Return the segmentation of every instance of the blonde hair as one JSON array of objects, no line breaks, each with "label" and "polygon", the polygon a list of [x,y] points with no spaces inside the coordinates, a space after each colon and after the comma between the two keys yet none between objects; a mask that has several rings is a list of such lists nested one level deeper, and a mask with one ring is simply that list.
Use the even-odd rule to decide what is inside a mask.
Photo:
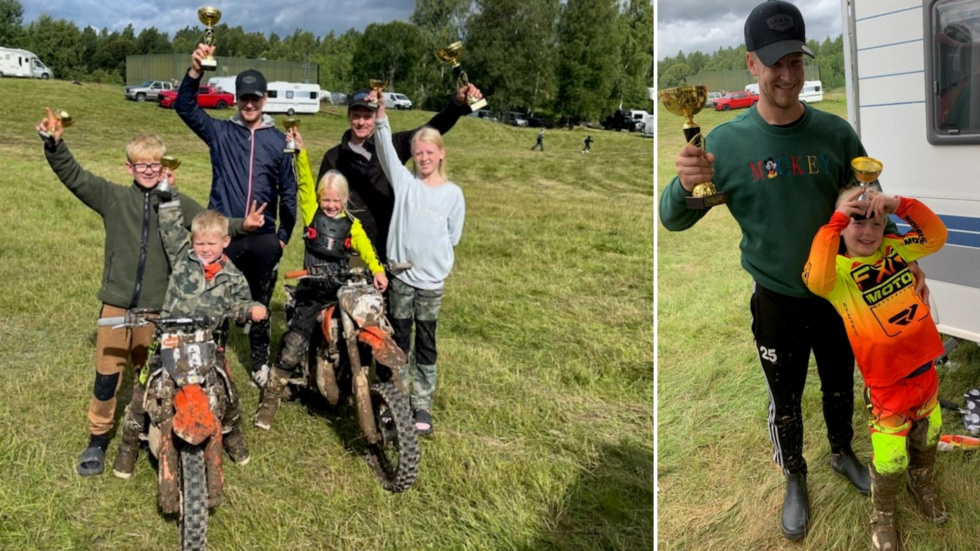
[{"label": "blonde hair", "polygon": [[324,193],[328,190],[336,191],[342,204],[342,209],[346,212],[349,195],[349,185],[347,180],[343,174],[337,170],[331,169],[326,172],[323,177],[318,181],[317,194],[318,199],[322,199]]},{"label": "blonde hair", "polygon": [[138,159],[150,159],[159,160],[166,152],[166,147],[162,139],[156,135],[152,134],[138,134],[132,138],[125,148],[127,160],[131,163]]},{"label": "blonde hair", "polygon": [[[835,203],[835,208],[839,207],[848,195],[861,187],[861,183],[853,182],[843,188],[842,188]],[[867,183],[865,187],[867,191],[868,198],[878,193],[881,193],[880,183],[876,182]]]},{"label": "blonde hair", "polygon": [[196,215],[192,221],[191,228],[192,236],[197,235],[215,235],[221,238],[229,236],[229,221],[224,215],[214,210],[205,210]]},{"label": "blonde hair", "polygon": [[[416,142],[425,142],[433,144],[438,148],[443,151],[445,150],[443,138],[439,131],[430,127],[423,127],[414,134],[411,141],[412,153],[414,154]],[[438,173],[443,179],[448,180],[448,169],[445,157],[440,162],[438,169]],[[413,167],[415,174],[419,173],[418,169],[413,160]]]}]

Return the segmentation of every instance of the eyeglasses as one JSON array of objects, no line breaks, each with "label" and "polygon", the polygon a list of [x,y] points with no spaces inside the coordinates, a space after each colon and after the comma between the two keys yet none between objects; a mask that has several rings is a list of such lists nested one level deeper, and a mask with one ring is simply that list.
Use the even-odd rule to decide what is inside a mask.
[{"label": "eyeglasses", "polygon": [[137,171],[142,172],[155,172],[160,170],[162,166],[160,162],[154,163],[136,163],[132,164],[133,168]]}]

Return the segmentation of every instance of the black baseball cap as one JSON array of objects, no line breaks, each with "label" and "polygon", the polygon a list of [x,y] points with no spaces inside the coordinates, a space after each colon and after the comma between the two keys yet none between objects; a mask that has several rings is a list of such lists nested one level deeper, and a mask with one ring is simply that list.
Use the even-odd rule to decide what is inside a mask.
[{"label": "black baseball cap", "polygon": [[235,82],[237,99],[247,96],[264,96],[267,91],[267,83],[265,78],[260,71],[249,69],[238,74]]},{"label": "black baseball cap", "polygon": [[377,102],[370,102],[366,99],[373,89],[362,89],[355,92],[349,97],[348,106],[348,110],[354,107],[365,107],[372,110],[377,110],[379,106]]},{"label": "black baseball cap", "polygon": [[783,57],[789,54],[800,53],[815,57],[806,43],[804,18],[798,8],[791,3],[781,0],[770,0],[755,6],[746,21],[744,29],[746,50],[755,53],[766,67],[776,64]]}]

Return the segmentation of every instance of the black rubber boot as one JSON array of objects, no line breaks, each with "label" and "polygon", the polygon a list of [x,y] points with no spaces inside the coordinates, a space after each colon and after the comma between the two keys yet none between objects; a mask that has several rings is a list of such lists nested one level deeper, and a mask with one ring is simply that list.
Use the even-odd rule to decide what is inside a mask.
[{"label": "black rubber boot", "polygon": [[786,472],[786,492],[782,509],[781,526],[784,535],[791,540],[799,540],[805,536],[810,525],[810,515],[806,476],[804,471],[794,473]]},{"label": "black rubber boot", "polygon": [[846,448],[837,453],[831,455],[830,464],[833,472],[847,479],[861,494],[866,496],[871,494],[871,478],[868,465],[861,462],[850,448]]}]

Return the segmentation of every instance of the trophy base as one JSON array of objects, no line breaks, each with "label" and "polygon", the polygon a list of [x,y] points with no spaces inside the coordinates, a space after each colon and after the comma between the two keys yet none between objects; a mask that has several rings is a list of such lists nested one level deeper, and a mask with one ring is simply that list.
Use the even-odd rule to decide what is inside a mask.
[{"label": "trophy base", "polygon": [[294,154],[297,152],[296,149],[289,148],[285,148],[283,151],[283,153],[288,154]]},{"label": "trophy base", "polygon": [[471,112],[475,112],[486,107],[488,103],[487,103],[486,99],[482,98],[470,104],[469,103],[469,107]]},{"label": "trophy base", "polygon": [[686,197],[686,204],[689,209],[700,210],[704,210],[725,203],[726,199],[724,193],[718,193],[701,197]]},{"label": "trophy base", "polygon": [[215,71],[217,67],[217,61],[214,59],[205,59],[201,61],[201,69],[204,71]]}]

